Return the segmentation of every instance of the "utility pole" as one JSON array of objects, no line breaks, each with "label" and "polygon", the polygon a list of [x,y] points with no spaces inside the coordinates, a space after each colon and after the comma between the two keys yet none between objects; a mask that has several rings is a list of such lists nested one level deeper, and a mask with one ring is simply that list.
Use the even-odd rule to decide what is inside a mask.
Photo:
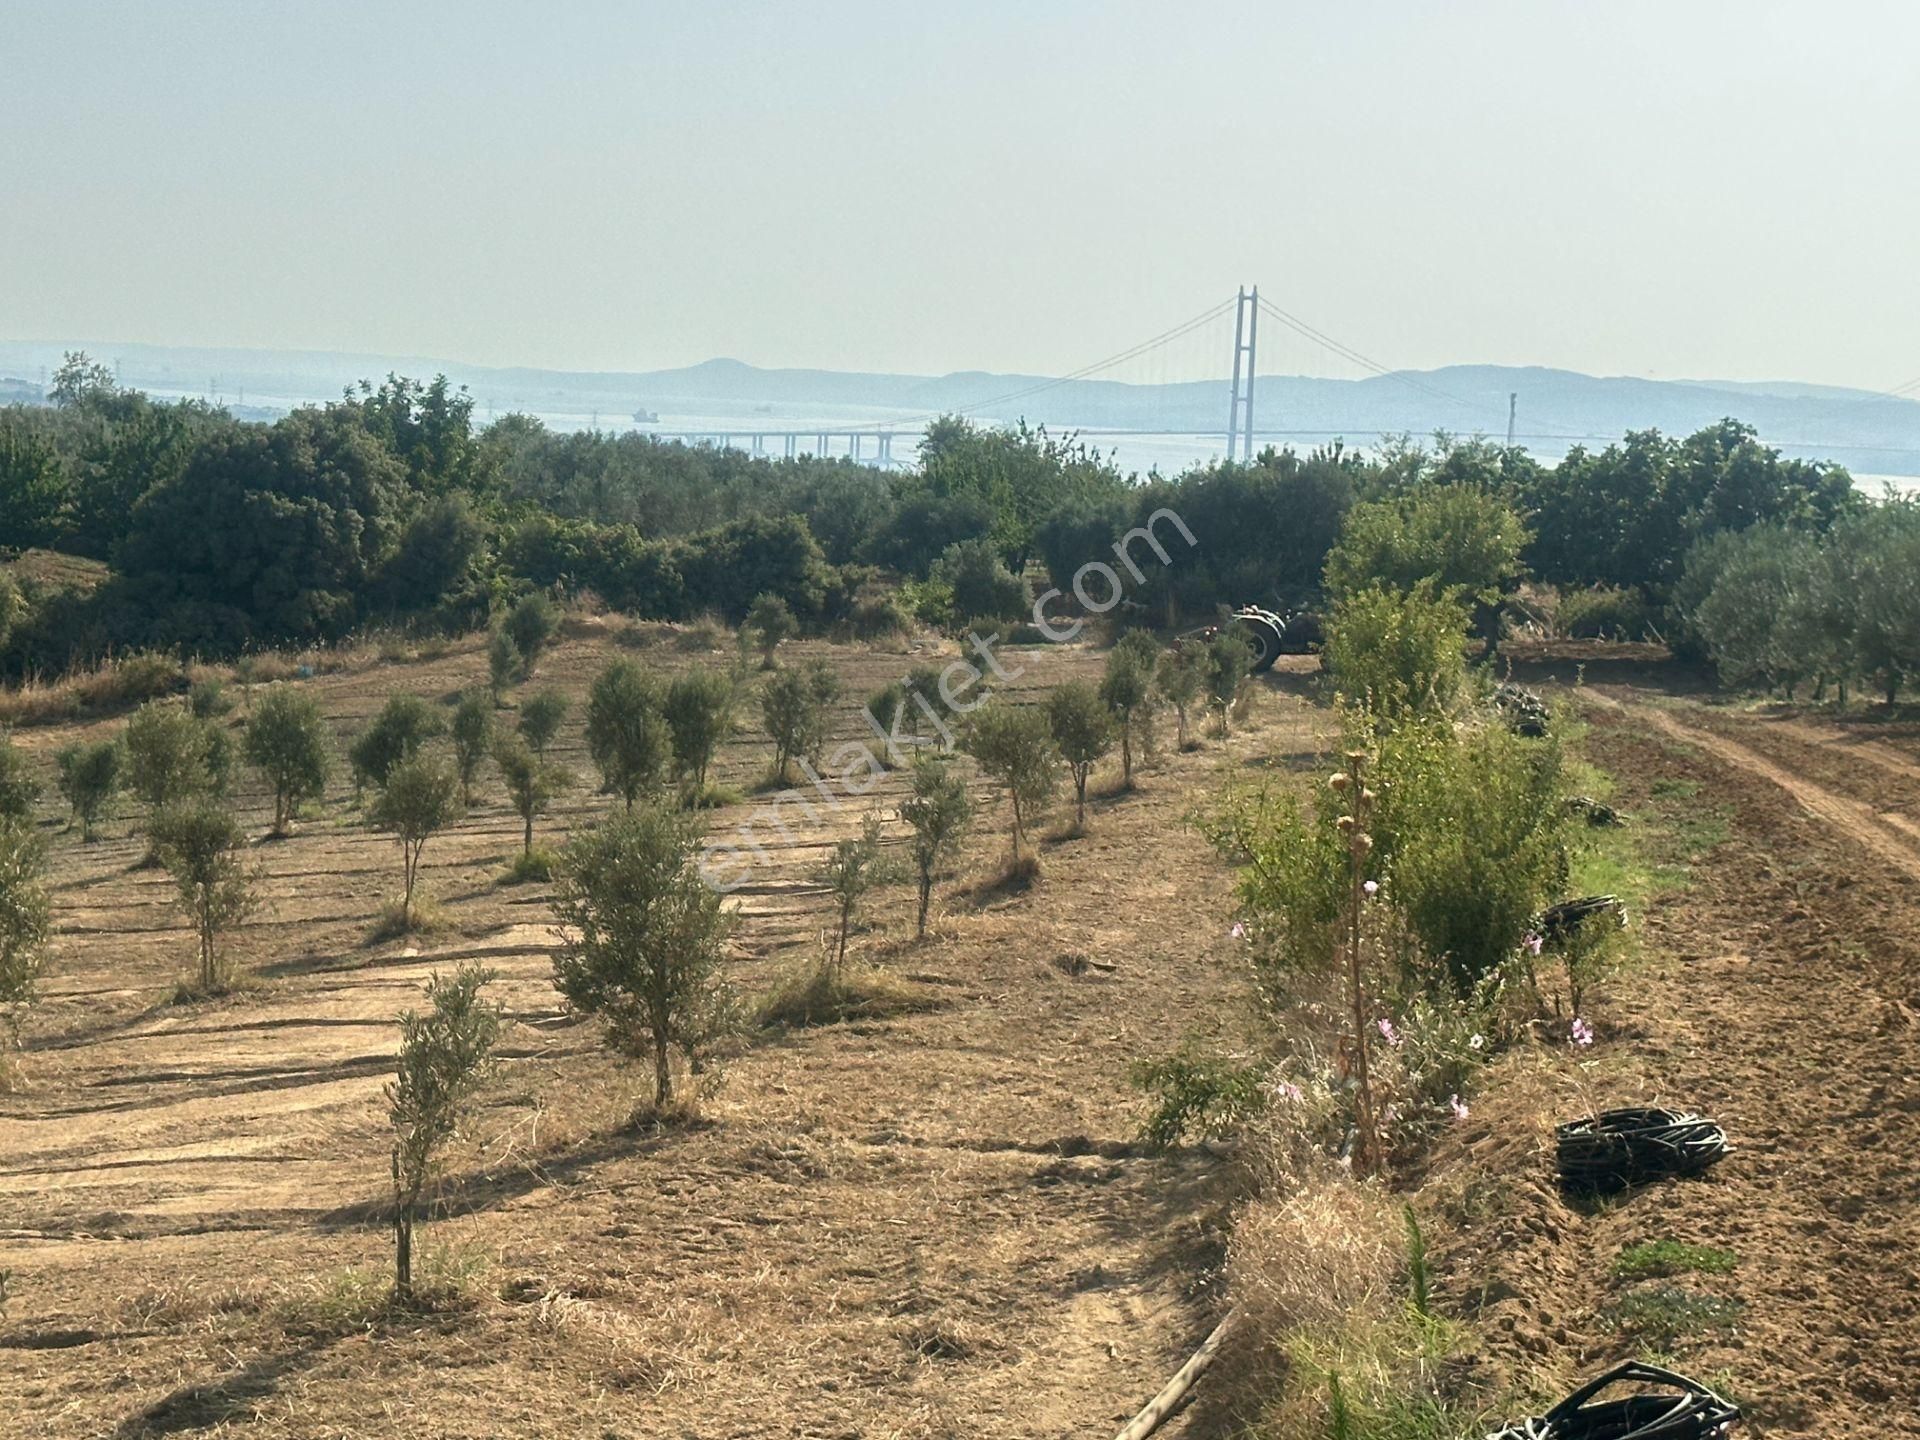
[{"label": "utility pole", "polygon": [[1515,423],[1517,408],[1517,392],[1510,392],[1509,401],[1509,417],[1506,440],[1506,447],[1509,451],[1513,448],[1515,441]]},{"label": "utility pole", "polygon": [[1233,463],[1239,414],[1241,367],[1244,347],[1245,303],[1245,288],[1241,287],[1237,293],[1236,304],[1236,327],[1233,358],[1232,387],[1230,397],[1229,422],[1227,429],[1227,462]]}]

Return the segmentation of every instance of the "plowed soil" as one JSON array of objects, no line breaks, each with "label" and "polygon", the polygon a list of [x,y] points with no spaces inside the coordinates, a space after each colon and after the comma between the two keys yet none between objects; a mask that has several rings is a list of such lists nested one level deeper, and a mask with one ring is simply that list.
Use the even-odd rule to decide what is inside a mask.
[{"label": "plowed soil", "polygon": [[[1920,830],[1920,752],[1911,726],[1774,714],[1652,698],[1621,685],[1587,691],[1595,757],[1620,779],[1623,809],[1726,835],[1694,858],[1690,883],[1642,916],[1643,962],[1595,1006],[1600,1038],[1589,1058],[1511,1074],[1484,1097],[1439,1164],[1460,1232],[1445,1261],[1453,1304],[1481,1321],[1474,1358],[1488,1383],[1558,1394],[1605,1364],[1637,1354],[1663,1360],[1731,1393],[1757,1435],[1875,1436],[1920,1434],[1920,1025]],[[1601,1205],[1569,1205],[1551,1184],[1551,1122],[1609,1104],[1658,1103],[1700,1109],[1725,1125],[1735,1150],[1703,1180],[1657,1184]],[[1623,1249],[1666,1239],[1731,1253],[1731,1271],[1638,1279],[1613,1273]]]}]

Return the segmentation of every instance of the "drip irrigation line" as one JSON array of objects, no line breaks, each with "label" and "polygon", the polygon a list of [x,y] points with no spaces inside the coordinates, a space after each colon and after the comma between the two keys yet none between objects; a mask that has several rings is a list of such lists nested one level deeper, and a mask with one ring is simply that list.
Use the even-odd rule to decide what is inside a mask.
[{"label": "drip irrigation line", "polygon": [[[1628,1361],[1582,1385],[1545,1415],[1518,1421],[1490,1434],[1485,1440],[1722,1440],[1741,1417],[1737,1407],[1704,1385],[1665,1368],[1638,1361]],[[1600,1402],[1596,1397],[1611,1386],[1623,1383],[1660,1387],[1655,1391]]]},{"label": "drip irrigation line", "polygon": [[1718,1124],[1695,1113],[1654,1107],[1632,1107],[1606,1111],[1594,1117],[1559,1125],[1556,1129],[1558,1167],[1563,1185],[1570,1191],[1592,1194],[1610,1193],[1662,1178],[1700,1174],[1723,1158],[1730,1150],[1725,1132]]}]

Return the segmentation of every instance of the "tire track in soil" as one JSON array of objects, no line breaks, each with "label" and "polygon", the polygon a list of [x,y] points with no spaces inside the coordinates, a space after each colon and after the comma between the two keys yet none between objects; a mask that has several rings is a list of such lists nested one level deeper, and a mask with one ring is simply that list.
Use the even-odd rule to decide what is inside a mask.
[{"label": "tire track in soil", "polygon": [[1588,690],[1587,697],[1616,710],[1625,711],[1676,741],[1695,747],[1736,768],[1766,780],[1788,793],[1806,812],[1837,833],[1859,842],[1912,878],[1920,880],[1920,845],[1914,844],[1915,827],[1901,817],[1891,817],[1865,803],[1845,797],[1789,771],[1746,746],[1715,733],[1681,722],[1665,711],[1651,706],[1629,705],[1598,690]]}]

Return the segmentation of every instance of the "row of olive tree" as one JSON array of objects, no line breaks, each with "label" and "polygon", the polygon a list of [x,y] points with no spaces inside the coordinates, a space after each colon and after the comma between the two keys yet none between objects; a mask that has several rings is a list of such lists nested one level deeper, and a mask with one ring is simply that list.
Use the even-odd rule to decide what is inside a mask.
[{"label": "row of olive tree", "polygon": [[1844,705],[1854,687],[1873,687],[1891,704],[1920,672],[1920,498],[1889,496],[1882,502],[1842,520],[1823,534],[1771,524],[1716,536],[1690,551],[1675,599],[1690,640],[1706,651],[1727,683],[1742,686],[1758,685],[1792,698],[1802,685],[1811,685],[1816,701],[1831,693]]}]

